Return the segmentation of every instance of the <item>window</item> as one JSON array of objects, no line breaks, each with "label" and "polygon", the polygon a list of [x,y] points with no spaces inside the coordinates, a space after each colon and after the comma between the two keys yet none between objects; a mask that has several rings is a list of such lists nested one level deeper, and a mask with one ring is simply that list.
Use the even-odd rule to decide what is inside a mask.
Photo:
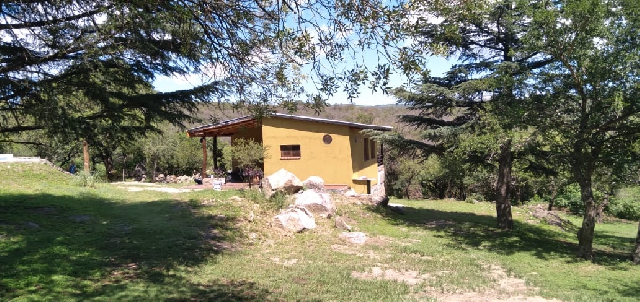
[{"label": "window", "polygon": [[375,159],[376,157],[376,144],[374,140],[370,140],[370,159]]},{"label": "window", "polygon": [[299,159],[301,158],[300,145],[280,145],[281,159]]},{"label": "window", "polygon": [[369,140],[368,138],[364,138],[364,159],[365,161],[369,160],[369,155],[370,157],[369,150]]}]

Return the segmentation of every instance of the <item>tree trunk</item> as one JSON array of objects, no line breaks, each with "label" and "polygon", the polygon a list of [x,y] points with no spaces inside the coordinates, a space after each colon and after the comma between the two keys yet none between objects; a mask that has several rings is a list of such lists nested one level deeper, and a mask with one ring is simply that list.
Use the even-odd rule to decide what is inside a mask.
[{"label": "tree trunk", "polygon": [[633,260],[635,264],[640,264],[640,223],[639,221],[638,231],[635,243],[635,248],[633,254]]},{"label": "tree trunk", "polygon": [[89,159],[90,161],[89,154],[89,150],[87,141],[86,140],[83,140],[83,156],[84,170],[87,174],[88,173],[90,172]]},{"label": "tree trunk", "polygon": [[158,159],[154,158],[154,165],[152,178],[152,182],[155,183],[156,181],[156,177],[157,177],[156,173],[157,169],[157,160]]},{"label": "tree trunk", "polygon": [[106,179],[109,181],[113,180],[113,167],[114,167],[112,154],[111,156],[110,152],[104,152],[110,154],[104,154],[102,157],[103,162],[105,166]]},{"label": "tree trunk", "polygon": [[581,196],[584,206],[585,206],[583,220],[581,228],[578,232],[579,247],[578,256],[586,260],[590,260],[593,259],[593,251],[592,247],[594,235],[597,209],[596,208],[595,201],[592,190],[591,175],[589,174],[577,179],[581,189]]},{"label": "tree trunk", "polygon": [[552,211],[555,202],[556,196],[557,198],[558,187],[555,183],[555,179],[553,179],[551,183],[551,187],[552,193],[550,200],[549,199],[548,211]]},{"label": "tree trunk", "polygon": [[125,181],[125,177],[126,161],[127,157],[126,154],[123,154],[123,161],[122,178],[123,183]]},{"label": "tree trunk", "polygon": [[611,189],[607,192],[606,192],[603,198],[603,202],[597,206],[596,219],[597,223],[602,223],[604,216],[604,208],[608,205],[611,195],[613,195],[613,190]]},{"label": "tree trunk", "polygon": [[505,230],[513,230],[513,224],[510,199],[511,174],[512,162],[513,158],[511,148],[511,141],[509,138],[500,148],[500,154],[498,159],[499,165],[498,178],[496,188],[496,202],[497,222],[498,228]]}]

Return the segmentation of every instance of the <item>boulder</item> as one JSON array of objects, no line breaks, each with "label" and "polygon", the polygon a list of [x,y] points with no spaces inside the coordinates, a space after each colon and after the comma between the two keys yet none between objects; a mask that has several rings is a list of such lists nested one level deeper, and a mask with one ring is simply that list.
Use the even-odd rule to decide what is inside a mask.
[{"label": "boulder", "polygon": [[352,227],[346,222],[344,218],[340,216],[336,216],[335,219],[335,224],[336,228],[348,231],[352,231]]},{"label": "boulder", "polygon": [[316,226],[315,219],[312,213],[306,209],[302,207],[292,207],[282,211],[280,214],[275,216],[274,219],[275,225],[285,230],[293,232],[301,232],[307,229],[314,229]]},{"label": "boulder", "polygon": [[321,177],[315,176],[311,176],[304,181],[303,182],[303,186],[307,189],[313,189],[319,192],[324,192],[324,181]]},{"label": "boulder", "polygon": [[135,181],[143,181],[143,178],[147,179],[146,178],[146,169],[143,163],[137,163],[133,173]]},{"label": "boulder", "polygon": [[280,191],[284,192],[287,194],[293,194],[299,191],[303,188],[302,182],[292,173],[284,169],[281,169],[267,177],[264,177],[262,181],[263,192],[266,198],[270,198],[275,192]]},{"label": "boulder", "polygon": [[371,196],[372,202],[373,204],[385,206],[387,205],[389,200],[386,194],[385,188],[384,184],[377,184],[372,187],[372,192]]},{"label": "boulder", "polygon": [[177,182],[180,183],[190,183],[191,181],[191,177],[190,177],[186,175],[182,175],[182,176],[177,177]]},{"label": "boulder", "polygon": [[294,195],[294,203],[296,206],[303,207],[310,211],[314,214],[323,217],[327,218],[335,215],[336,207],[329,194],[327,193],[322,193],[312,189],[304,191],[301,193]]},{"label": "boulder", "polygon": [[348,189],[347,191],[343,193],[344,196],[349,197],[354,197],[358,195],[353,189]]},{"label": "boulder", "polygon": [[166,178],[166,182],[169,183],[176,183],[177,181],[177,177],[174,175],[168,175]]}]

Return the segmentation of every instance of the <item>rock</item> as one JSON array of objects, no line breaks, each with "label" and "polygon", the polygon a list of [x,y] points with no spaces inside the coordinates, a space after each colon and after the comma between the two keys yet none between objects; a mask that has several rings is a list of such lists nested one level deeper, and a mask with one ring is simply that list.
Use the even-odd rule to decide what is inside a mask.
[{"label": "rock", "polygon": [[336,228],[348,231],[350,232],[352,229],[352,227],[348,224],[347,223],[344,218],[340,216],[336,216],[335,219],[335,224]]},{"label": "rock", "polygon": [[177,183],[190,183],[191,181],[191,177],[190,177],[186,175],[183,175],[178,177],[177,176],[177,180],[176,178]]},{"label": "rock", "polygon": [[177,181],[177,179],[175,175],[168,175],[166,179],[166,182],[169,183],[176,183]]},{"label": "rock", "polygon": [[341,238],[351,243],[360,245],[366,243],[367,237],[365,233],[359,232],[343,232],[338,236]]},{"label": "rock", "polygon": [[303,182],[303,186],[307,189],[313,189],[319,192],[324,192],[324,181],[321,177],[315,176],[311,176],[304,181]]},{"label": "rock", "polygon": [[274,221],[276,225],[288,231],[295,232],[301,232],[307,229],[314,229],[316,226],[315,220],[312,213],[306,209],[302,207],[293,207],[285,210],[278,215],[274,216]]},{"label": "rock", "polygon": [[349,197],[354,197],[358,195],[353,189],[350,189],[343,193],[344,196]]},{"label": "rock", "polygon": [[295,193],[301,190],[303,186],[302,182],[292,173],[284,169],[281,169],[267,177],[264,177],[262,181],[263,192],[266,198],[270,198],[275,192],[280,191],[284,192],[290,195]]},{"label": "rock", "polygon": [[315,215],[327,218],[333,216],[336,211],[336,207],[329,194],[327,193],[321,193],[309,188],[301,193],[294,195],[294,204],[297,206],[303,207],[310,211]]},{"label": "rock", "polygon": [[133,173],[135,181],[143,181],[143,178],[146,179],[146,167],[141,163],[137,163]]},{"label": "rock", "polygon": [[160,182],[164,182],[165,180],[165,175],[163,174],[159,174],[158,176],[157,174],[155,181]]},{"label": "rock", "polygon": [[274,193],[274,192],[269,181],[269,179],[268,177],[264,177],[261,182],[262,191],[266,199],[269,199]]},{"label": "rock", "polygon": [[387,205],[389,200],[386,194],[385,188],[384,184],[377,184],[373,186],[372,191],[371,197],[372,199],[372,203],[379,205],[385,206]]},{"label": "rock", "polygon": [[359,194],[351,198],[354,199],[355,199],[362,203],[367,204],[374,204],[373,202],[372,195],[368,194]]}]

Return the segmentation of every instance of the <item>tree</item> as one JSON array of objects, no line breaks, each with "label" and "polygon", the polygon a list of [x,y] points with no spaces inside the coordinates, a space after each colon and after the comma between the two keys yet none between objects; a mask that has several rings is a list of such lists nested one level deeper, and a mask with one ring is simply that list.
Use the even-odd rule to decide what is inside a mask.
[{"label": "tree", "polygon": [[246,139],[240,138],[232,141],[231,148],[232,159],[237,166],[237,167],[241,169],[242,175],[246,178],[245,181],[248,181],[251,187],[254,177],[263,177],[263,171],[260,167],[267,155],[268,146],[262,146],[262,144],[251,139]]},{"label": "tree", "polygon": [[[390,45],[392,35],[383,22],[389,15],[382,1],[372,0],[353,5],[352,1],[282,1],[268,2],[249,0],[235,0],[222,3],[205,0],[188,1],[142,0],[126,1],[38,0],[34,1],[12,1],[0,3],[0,92],[0,135],[43,129],[55,129],[69,124],[66,115],[69,96],[81,90],[87,101],[100,106],[104,98],[117,97],[122,101],[121,107],[141,110],[146,118],[157,116],[174,123],[180,123],[188,119],[199,101],[232,101],[263,112],[260,108],[305,96],[301,74],[302,66],[309,66],[310,74],[315,75],[318,93],[310,92],[307,100],[315,107],[325,106],[323,96],[335,94],[342,79],[351,79],[345,82],[351,96],[357,93],[356,87],[366,80],[366,65],[357,65],[354,69],[345,68],[342,74],[322,62],[344,62],[344,56],[374,44]],[[205,83],[192,89],[162,93],[139,91],[133,94],[110,90],[103,96],[102,81],[91,81],[115,71],[112,76],[127,87],[144,83],[148,85],[158,76],[186,76],[192,74],[206,75]],[[102,112],[118,116],[118,108],[106,107]],[[382,81],[385,75],[377,73],[375,79]],[[63,127],[66,131],[77,132],[77,128]]]},{"label": "tree", "polygon": [[[537,56],[537,52],[523,48],[521,39],[528,28],[529,1],[472,1],[455,2],[423,0],[414,2],[410,10],[421,14],[416,21],[409,24],[404,30],[417,39],[410,53],[418,56],[422,51],[456,57],[461,63],[456,65],[442,77],[431,76],[428,70],[423,73],[422,83],[415,88],[400,88],[395,90],[395,95],[412,109],[420,114],[402,116],[403,122],[425,129],[425,139],[450,149],[456,147],[459,142],[458,136],[464,133],[473,133],[494,141],[490,146],[485,145],[473,151],[487,154],[495,153],[499,167],[495,190],[498,227],[507,230],[512,229],[510,194],[513,154],[513,138],[508,135],[518,128],[516,121],[518,103],[522,97],[516,85],[522,75],[542,67],[550,62]],[[490,156],[479,156],[483,160]]]},{"label": "tree", "polygon": [[579,184],[584,208],[583,223],[578,233],[579,245],[578,256],[587,259],[593,259],[593,242],[597,211],[597,203],[593,191],[594,181],[605,168],[634,161],[630,151],[640,132],[640,65],[640,41],[636,30],[640,27],[640,6],[637,1],[576,0],[564,2],[538,1],[536,13],[532,17],[531,29],[526,38],[527,46],[538,51],[540,56],[549,58],[555,62],[531,74],[528,81],[522,82],[529,100],[526,120],[537,127],[543,136],[553,143],[553,151],[564,158],[570,167],[573,179]]},{"label": "tree", "polygon": [[267,148],[260,143],[256,142],[251,139],[246,139],[241,138],[233,140],[231,148],[232,158],[235,163],[241,168],[256,167],[261,163],[263,163],[267,152]]}]

